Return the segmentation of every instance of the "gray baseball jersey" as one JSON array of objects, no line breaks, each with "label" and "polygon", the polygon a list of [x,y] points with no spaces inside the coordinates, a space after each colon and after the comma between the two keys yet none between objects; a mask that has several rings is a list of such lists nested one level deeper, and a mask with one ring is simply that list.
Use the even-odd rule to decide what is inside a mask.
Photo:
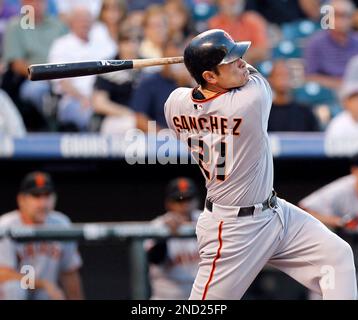
[{"label": "gray baseball jersey", "polygon": [[[53,241],[28,243],[17,243],[8,238],[0,239],[0,266],[10,268],[20,273],[22,266],[32,266],[36,277],[40,279],[44,279],[54,283],[58,283],[60,273],[78,269],[82,263],[76,244],[72,242],[57,242]],[[21,288],[20,281],[9,281],[4,283],[0,283],[0,299],[48,299],[47,293],[42,290],[25,290]],[[8,228],[24,226],[25,225],[18,210],[0,216],[0,227]],[[69,218],[61,213],[56,211],[49,213],[45,223],[47,225],[60,225],[69,226],[70,222]]]},{"label": "gray baseball jersey", "polygon": [[258,72],[251,75],[248,83],[243,87],[226,92],[207,100],[196,100],[192,98],[192,89],[186,88],[178,88],[170,95],[165,105],[165,114],[168,126],[176,132],[180,139],[188,143],[194,158],[199,164],[206,179],[207,195],[208,199],[218,204],[232,206],[248,206],[252,204],[263,202],[271,193],[273,186],[273,163],[267,131],[267,124],[272,101],[272,94],[269,84]]},{"label": "gray baseball jersey", "polygon": [[[159,264],[150,263],[149,270],[149,274],[152,292],[151,299],[155,300],[170,299],[188,299],[190,294],[193,283],[198,270],[199,257],[197,243],[195,239],[189,238],[187,239],[171,238],[166,241],[166,251],[167,259],[163,262]],[[167,212],[167,213],[157,218],[151,222],[156,225],[164,225],[164,219],[166,215],[176,214],[175,213]],[[147,250],[154,246],[156,242],[155,240],[148,240],[145,244]],[[201,211],[194,211],[192,214],[192,221],[196,222]]]},{"label": "gray baseball jersey", "polygon": [[300,206],[310,210],[312,210],[324,215],[334,215],[342,217],[347,216],[354,217],[358,216],[358,195],[355,188],[356,181],[354,175],[349,175],[338,179],[325,186],[306,197],[299,202]]},{"label": "gray baseball jersey", "polygon": [[[179,88],[172,93],[165,104],[165,114],[168,126],[176,132],[177,136],[187,144],[193,157],[199,165],[206,179],[207,197],[213,204],[205,208],[198,220],[196,228],[200,258],[199,269],[192,288],[190,299],[240,299],[262,268],[268,264],[286,273],[325,299],[356,299],[357,293],[355,270],[351,247],[311,215],[279,198],[275,207],[264,210],[262,203],[271,193],[273,185],[273,162],[267,132],[267,126],[272,98],[271,90],[266,80],[258,73],[250,70],[249,82],[241,88],[231,90],[206,100],[193,100],[193,89]],[[251,215],[239,216],[240,206],[253,206]],[[335,284],[326,286],[327,279]]]}]

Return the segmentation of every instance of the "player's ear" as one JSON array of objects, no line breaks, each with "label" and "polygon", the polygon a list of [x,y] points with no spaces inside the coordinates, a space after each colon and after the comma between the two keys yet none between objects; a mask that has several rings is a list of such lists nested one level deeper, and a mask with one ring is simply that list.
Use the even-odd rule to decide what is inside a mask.
[{"label": "player's ear", "polygon": [[212,71],[204,71],[202,74],[202,76],[206,82],[210,83],[211,84],[215,84],[217,83],[216,74]]}]

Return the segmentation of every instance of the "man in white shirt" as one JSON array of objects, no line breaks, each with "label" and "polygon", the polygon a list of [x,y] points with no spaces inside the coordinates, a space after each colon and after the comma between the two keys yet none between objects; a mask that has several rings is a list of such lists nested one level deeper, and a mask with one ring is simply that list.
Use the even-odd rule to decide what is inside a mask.
[{"label": "man in white shirt", "polygon": [[[102,51],[98,43],[89,36],[93,23],[93,18],[89,9],[83,6],[77,6],[71,11],[70,18],[70,33],[56,40],[51,47],[48,59],[50,63],[67,62],[106,59],[108,53]],[[54,91],[58,94],[62,96],[59,103],[58,119],[60,123],[65,125],[70,124],[75,125],[78,130],[87,130],[93,111],[91,98],[95,76],[90,76],[56,80],[54,82]]]},{"label": "man in white shirt", "polygon": [[88,7],[93,17],[97,18],[99,14],[102,4],[102,0],[90,0],[92,1],[84,0],[55,0],[57,9],[59,13],[59,14],[65,21],[69,18],[74,7],[80,5]]},{"label": "man in white shirt", "polygon": [[344,110],[333,119],[328,126],[326,130],[326,144],[334,150],[334,145],[338,147],[343,145],[354,146],[358,138],[358,82],[349,80],[343,84],[340,94],[340,96],[344,109]]}]

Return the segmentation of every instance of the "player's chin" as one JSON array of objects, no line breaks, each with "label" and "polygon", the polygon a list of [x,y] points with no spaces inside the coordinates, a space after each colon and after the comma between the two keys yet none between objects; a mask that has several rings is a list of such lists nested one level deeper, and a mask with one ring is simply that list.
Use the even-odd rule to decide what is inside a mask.
[{"label": "player's chin", "polygon": [[239,82],[239,83],[238,87],[241,87],[247,84],[249,80],[249,73],[244,73],[240,78],[238,82]]}]

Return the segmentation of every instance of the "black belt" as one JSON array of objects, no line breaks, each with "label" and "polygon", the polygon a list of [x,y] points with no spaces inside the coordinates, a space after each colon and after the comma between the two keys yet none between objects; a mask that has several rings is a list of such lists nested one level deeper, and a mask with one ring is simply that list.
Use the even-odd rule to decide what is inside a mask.
[{"label": "black belt", "polygon": [[[269,198],[262,203],[262,211],[266,210],[270,208],[272,209],[276,207],[277,203],[277,193],[273,190]],[[253,214],[255,210],[255,206],[251,206],[247,207],[240,207],[240,208],[237,215],[240,216],[248,216],[253,215]],[[212,212],[213,207],[213,203],[209,200],[207,199],[205,203],[205,206],[208,211]]]}]

